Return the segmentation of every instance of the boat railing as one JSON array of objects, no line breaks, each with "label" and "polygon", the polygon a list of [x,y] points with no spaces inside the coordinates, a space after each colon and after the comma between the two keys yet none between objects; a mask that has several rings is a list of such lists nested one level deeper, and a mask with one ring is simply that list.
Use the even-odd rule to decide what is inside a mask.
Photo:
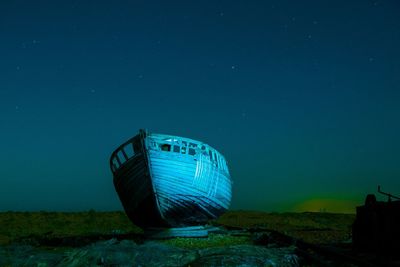
[{"label": "boat railing", "polygon": [[226,161],[222,155],[217,151],[208,145],[200,143],[196,143],[191,140],[190,142],[175,137],[173,138],[164,138],[160,140],[158,139],[153,140],[152,143],[153,149],[164,152],[168,152],[177,153],[190,156],[196,157],[196,155],[201,154],[203,155],[202,159],[207,158],[211,164],[214,164],[217,168],[228,171],[228,167]]},{"label": "boat railing", "polygon": [[[199,154],[202,154],[202,160],[207,159],[215,166],[220,169],[228,171],[227,163],[223,156],[218,151],[206,144],[194,140],[182,138],[174,136],[152,136],[151,141],[148,145],[150,149],[153,149],[164,152],[171,152],[194,157]],[[118,147],[112,154],[110,158],[110,167],[112,172],[114,173],[129,160],[141,152],[140,134],[135,136]]]},{"label": "boat railing", "polygon": [[382,186],[378,185],[378,193],[379,193],[388,197],[388,202],[391,202],[392,198],[395,199],[400,200],[400,197],[395,196],[389,193],[384,193],[386,192],[381,191],[381,187]]},{"label": "boat railing", "polygon": [[140,149],[137,142],[137,137],[135,136],[136,137],[132,138],[117,148],[112,154],[110,158],[110,167],[113,173],[114,173],[123,165],[129,160],[139,153]]}]

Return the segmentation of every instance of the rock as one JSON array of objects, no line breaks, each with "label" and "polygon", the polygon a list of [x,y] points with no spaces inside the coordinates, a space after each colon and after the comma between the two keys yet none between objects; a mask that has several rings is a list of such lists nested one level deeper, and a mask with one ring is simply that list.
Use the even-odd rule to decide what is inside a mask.
[{"label": "rock", "polygon": [[173,266],[270,266],[299,266],[297,258],[294,254],[294,247],[280,248],[267,248],[259,246],[249,245],[240,245],[224,247],[198,249],[200,250],[179,248],[154,241],[146,242],[140,246],[131,241],[126,240],[120,242],[114,239],[103,242],[98,242],[86,247],[74,250],[68,254],[58,266],[62,267],[67,266],[75,267],[84,266],[158,266],[162,267]]},{"label": "rock", "polygon": [[269,234],[265,233],[254,233],[252,236],[252,240],[255,245],[259,245],[266,246],[270,245],[271,242]]},{"label": "rock", "polygon": [[55,266],[63,259],[63,254],[51,251],[45,250],[39,250],[31,246],[27,245],[14,245],[16,244],[5,247],[0,247],[0,266],[43,266]]},{"label": "rock", "polygon": [[139,246],[132,241],[125,240],[120,242],[116,240],[111,240],[103,242],[98,242],[86,247],[74,250],[68,254],[65,258],[58,266],[62,267],[97,266],[95,265],[104,266],[184,266],[196,259],[196,252],[182,249],[156,242],[147,242]]},{"label": "rock", "polygon": [[141,266],[185,266],[197,259],[198,253],[194,250],[184,249],[166,245],[158,242],[147,242],[140,246],[137,251],[139,253],[135,260],[134,265]]},{"label": "rock", "polygon": [[63,266],[67,267],[92,266],[102,265],[109,266],[131,266],[137,254],[136,250],[137,246],[135,242],[127,240],[119,241],[115,239],[112,239],[107,241],[97,242],[91,245],[81,248],[70,251],[65,257],[57,266],[63,267]]},{"label": "rock", "polygon": [[298,259],[295,253],[295,247],[290,247],[268,248],[263,246],[249,245],[234,245],[223,247],[219,247],[198,249],[180,248],[157,241],[148,241],[139,245],[130,240],[123,240],[112,239],[105,241],[101,241],[82,247],[68,250],[61,253],[57,250],[46,250],[24,245],[19,245],[4,247],[0,247],[0,266],[51,266],[66,267],[95,266],[155,266],[159,267],[176,266],[270,266],[295,267],[299,266]]},{"label": "rock", "polygon": [[286,267],[293,266],[299,266],[298,261],[292,260],[298,257],[294,253],[294,247],[280,248],[267,248],[259,246],[249,245],[237,245],[233,246],[216,248],[207,248],[199,251],[199,258],[195,261],[190,263],[190,266],[282,266]]}]

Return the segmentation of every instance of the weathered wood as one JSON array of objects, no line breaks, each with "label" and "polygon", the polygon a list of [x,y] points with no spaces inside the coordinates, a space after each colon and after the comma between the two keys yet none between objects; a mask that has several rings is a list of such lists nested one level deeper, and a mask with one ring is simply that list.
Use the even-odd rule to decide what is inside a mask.
[{"label": "weathered wood", "polygon": [[[112,154],[110,160],[110,166],[114,176],[114,184],[128,217],[137,225],[141,227],[178,227],[198,225],[203,224],[210,220],[218,217],[229,208],[231,197],[231,179],[226,161],[223,155],[209,145],[192,139],[169,135],[149,133],[142,130],[138,134],[117,148]],[[135,154],[131,155],[124,150],[132,146]]]}]

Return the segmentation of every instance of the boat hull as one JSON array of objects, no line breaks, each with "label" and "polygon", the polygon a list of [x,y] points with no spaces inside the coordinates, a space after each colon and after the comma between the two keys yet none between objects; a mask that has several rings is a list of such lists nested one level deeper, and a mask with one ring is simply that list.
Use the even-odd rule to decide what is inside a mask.
[{"label": "boat hull", "polygon": [[[133,223],[141,227],[180,227],[204,224],[211,219],[215,219],[229,208],[231,197],[231,181],[228,169],[224,157],[209,146],[205,147],[202,143],[201,150],[199,142],[191,139],[176,137],[167,139],[165,135],[149,134],[141,132],[135,139],[127,142],[114,152],[110,163],[115,162],[115,156],[119,153],[121,157],[125,157],[126,161],[120,160],[118,168],[112,165],[114,176],[114,184],[123,206],[128,216]],[[125,152],[127,146],[137,147],[133,157],[127,156]],[[169,150],[159,149],[165,142],[169,146]],[[194,146],[196,145],[196,149],[189,150],[187,144]],[[215,161],[212,153],[215,153]]]},{"label": "boat hull", "polygon": [[[162,219],[156,207],[156,201],[152,191],[151,183],[147,168],[143,160],[143,155],[139,155],[135,158],[130,160],[130,161],[127,165],[122,167],[118,174],[114,176],[114,185],[118,194],[125,211],[130,220],[135,224],[139,226],[158,226],[162,225]],[[139,214],[146,214],[143,216],[136,216]]]},{"label": "boat hull", "polygon": [[169,225],[174,226],[183,226],[191,224],[201,224],[211,219],[219,217],[229,206],[230,198],[222,195],[230,195],[230,179],[225,175],[215,170],[214,167],[192,158],[182,157],[172,159],[162,153],[155,151],[150,151],[149,154],[153,180],[156,196],[159,204],[160,212]]}]

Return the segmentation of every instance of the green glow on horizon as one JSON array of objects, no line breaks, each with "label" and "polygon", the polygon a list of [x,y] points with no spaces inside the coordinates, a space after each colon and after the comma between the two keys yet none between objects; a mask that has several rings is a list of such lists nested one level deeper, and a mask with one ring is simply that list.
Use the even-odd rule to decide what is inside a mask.
[{"label": "green glow on horizon", "polygon": [[290,211],[297,212],[320,212],[343,213],[356,213],[356,207],[362,205],[364,200],[363,196],[336,195],[329,195],[323,196],[319,195],[315,195],[301,200],[296,203],[292,204],[289,208]]}]

